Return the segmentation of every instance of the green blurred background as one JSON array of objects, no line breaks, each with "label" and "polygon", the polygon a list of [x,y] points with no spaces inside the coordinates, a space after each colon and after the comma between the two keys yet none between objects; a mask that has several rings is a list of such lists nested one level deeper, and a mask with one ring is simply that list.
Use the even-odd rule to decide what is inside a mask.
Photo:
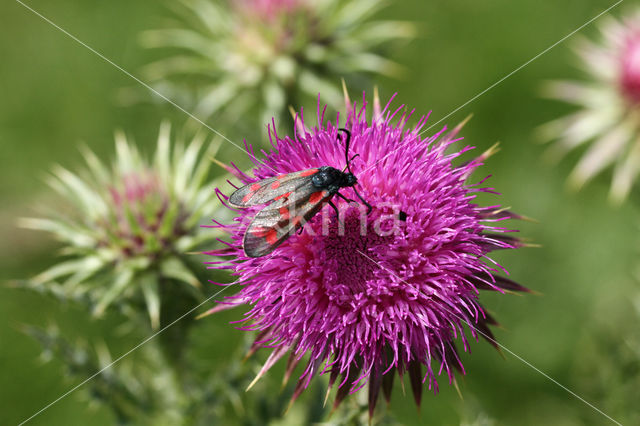
[{"label": "green blurred background", "polygon": [[[463,133],[467,143],[484,149],[499,140],[503,151],[491,158],[484,170],[493,175],[489,183],[503,194],[489,201],[504,204],[541,222],[517,224],[524,235],[543,247],[522,249],[497,256],[516,280],[542,294],[520,296],[483,293],[482,301],[504,326],[495,332],[501,344],[625,425],[640,422],[637,394],[640,390],[638,316],[633,308],[640,300],[640,285],[636,279],[640,233],[637,196],[618,209],[606,204],[610,174],[602,175],[578,194],[565,191],[565,181],[578,153],[554,165],[541,159],[545,148],[536,141],[534,127],[569,111],[568,107],[538,98],[539,85],[545,79],[581,77],[568,43],[563,43],[447,119],[450,126],[475,113]],[[0,59],[0,198],[0,280],[30,277],[55,262],[57,245],[46,235],[16,228],[16,217],[37,215],[37,206],[57,202],[41,179],[54,162],[73,169],[82,164],[77,145],[85,143],[105,159],[113,155],[113,131],[121,127],[145,149],[152,149],[161,119],[168,119],[178,125],[186,120],[184,114],[161,102],[123,106],[117,97],[122,88],[137,86],[134,81],[14,1],[5,1],[0,8]],[[383,99],[398,91],[397,101],[424,113],[432,110],[432,124],[612,4],[613,0],[522,1],[410,1],[392,2],[384,17],[417,22],[419,37],[393,52],[392,58],[408,69],[401,80],[376,78]],[[609,420],[504,350],[504,358],[483,342],[472,344],[473,356],[463,355],[468,374],[460,383],[462,400],[443,378],[439,395],[426,394],[420,414],[414,407],[411,395],[403,396],[397,380],[390,412],[402,424],[606,424]],[[0,286],[0,424],[14,424],[24,420],[79,382],[66,379],[60,362],[41,363],[38,344],[19,330],[20,324],[59,324],[72,340],[88,333],[104,338],[117,356],[135,345],[137,340],[116,338],[117,318],[87,322],[85,313],[43,296]],[[136,43],[139,31],[157,27],[168,13],[161,2],[32,0],[28,4],[133,74],[152,57]],[[195,334],[198,348],[209,355],[212,369],[223,368],[243,336],[228,323],[242,314],[238,310],[203,320]],[[32,420],[30,424],[113,424],[109,410],[90,404],[80,389]],[[223,145],[223,157],[242,162],[242,155],[233,147]],[[238,124],[225,135],[238,143],[244,136]],[[638,3],[627,0],[613,14],[618,14]],[[596,35],[593,24],[580,35]],[[207,123],[217,129],[215,118]],[[280,381],[274,373],[267,380]]]}]

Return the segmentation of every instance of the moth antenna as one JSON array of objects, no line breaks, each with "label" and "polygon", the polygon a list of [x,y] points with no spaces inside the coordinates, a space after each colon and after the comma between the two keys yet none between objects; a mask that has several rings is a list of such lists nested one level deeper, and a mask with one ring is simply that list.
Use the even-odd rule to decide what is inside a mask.
[{"label": "moth antenna", "polygon": [[[339,128],[338,130],[345,133],[346,135],[345,152],[346,168],[349,172],[349,173],[353,174],[350,168],[350,162],[354,159],[360,155],[358,154],[354,155],[353,157],[349,158],[349,152],[351,136],[351,132],[345,128]],[[357,191],[356,187],[353,187],[354,192],[363,204],[367,206],[367,215],[371,213],[373,207],[365,200],[363,198]]]},{"label": "moth antenna", "polygon": [[352,173],[350,166],[349,152],[351,136],[351,132],[345,128],[340,128],[337,130],[343,132],[346,134],[345,153],[346,166],[349,173]]},{"label": "moth antenna", "polygon": [[[360,154],[356,154],[350,158],[347,163],[348,164],[354,160],[356,158],[360,156]],[[347,171],[347,167],[345,164],[345,167],[342,169],[343,173],[346,169]]]}]

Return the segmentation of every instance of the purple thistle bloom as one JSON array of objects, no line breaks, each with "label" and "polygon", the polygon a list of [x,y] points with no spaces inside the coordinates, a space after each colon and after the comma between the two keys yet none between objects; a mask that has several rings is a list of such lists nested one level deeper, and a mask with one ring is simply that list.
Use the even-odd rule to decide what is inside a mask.
[{"label": "purple thistle bloom", "polygon": [[[423,116],[413,128],[406,125],[412,113],[402,113],[404,105],[394,111],[374,100],[372,120],[366,120],[370,108],[363,99],[363,106],[351,105],[347,98],[348,117],[336,116],[335,121],[325,119],[325,110],[318,109],[318,125],[309,131],[299,119],[295,137],[281,137],[270,127],[269,133],[273,149],[258,163],[249,144],[248,149],[255,165],[252,178],[236,168],[234,174],[245,184],[281,174],[327,165],[341,169],[345,162],[344,146],[337,137],[340,126],[351,131],[351,155],[360,154],[351,164],[358,191],[374,208],[367,217],[362,206],[333,197],[343,228],[328,205],[269,256],[249,259],[242,250],[243,233],[257,209],[238,210],[234,225],[215,224],[231,236],[226,248],[208,253],[231,259],[209,262],[211,268],[231,270],[243,288],[208,313],[247,304],[252,308],[245,315],[243,329],[260,331],[250,353],[261,347],[274,348],[256,380],[284,355],[290,353],[285,376],[287,380],[305,355],[309,355],[292,399],[296,399],[316,374],[330,373],[330,387],[338,385],[334,408],[348,395],[369,383],[369,407],[372,414],[381,388],[389,400],[394,375],[408,373],[416,401],[419,405],[423,384],[437,393],[437,376],[444,372],[453,383],[455,370],[465,374],[455,343],[457,339],[466,352],[470,345],[463,331],[465,323],[476,340],[480,334],[496,347],[489,325],[497,324],[478,302],[479,290],[527,290],[498,273],[506,272],[487,256],[492,250],[518,248],[522,242],[506,234],[510,230],[496,226],[496,222],[521,217],[498,206],[480,207],[472,202],[478,193],[494,191],[480,183],[464,183],[490,154],[492,150],[470,161],[454,165],[471,147],[447,154],[461,126],[446,134],[446,129],[422,140],[420,133],[428,118]],[[357,199],[351,187],[340,190],[347,198]],[[228,198],[219,191],[222,202]]]},{"label": "purple thistle bloom", "polygon": [[231,5],[236,8],[239,15],[243,15],[250,19],[257,19],[265,22],[272,23],[278,18],[294,14],[303,10],[308,6],[304,0],[239,0]]},{"label": "purple thistle bloom", "polygon": [[568,179],[569,185],[577,190],[608,168],[613,169],[609,200],[616,204],[620,204],[627,199],[640,175],[640,145],[637,138],[640,127],[640,117],[638,113],[640,105],[640,8],[617,20],[611,16],[603,17],[600,26],[600,36],[596,39],[579,38],[573,46],[581,67],[585,72],[585,79],[551,81],[544,85],[544,96],[577,106],[574,112],[543,125],[540,129],[540,137],[546,141],[553,142],[548,151],[551,158],[559,158],[574,150],[585,149]]}]

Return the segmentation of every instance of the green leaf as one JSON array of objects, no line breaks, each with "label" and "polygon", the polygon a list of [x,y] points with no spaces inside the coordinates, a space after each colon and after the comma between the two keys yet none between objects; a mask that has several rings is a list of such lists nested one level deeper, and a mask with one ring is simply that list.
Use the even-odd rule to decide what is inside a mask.
[{"label": "green leaf", "polygon": [[299,83],[304,92],[310,95],[317,96],[318,93],[322,93],[323,99],[326,99],[328,104],[339,105],[343,100],[343,94],[337,89],[333,83],[317,76],[309,71],[303,71],[300,75]]},{"label": "green leaf", "polygon": [[91,247],[96,244],[96,240],[93,235],[90,235],[88,230],[77,227],[57,220],[41,218],[20,218],[18,221],[18,226],[29,229],[51,232],[57,236],[60,240],[67,242],[75,246],[84,247]]},{"label": "green leaf", "polygon": [[416,35],[416,31],[415,27],[412,23],[404,21],[393,21],[387,20],[368,23],[359,27],[354,35],[361,42],[361,46],[366,48],[370,47],[374,47],[379,44],[396,39],[405,38],[412,38]]},{"label": "green leaf", "polygon": [[154,330],[159,328],[160,322],[160,299],[157,278],[158,278],[155,274],[147,273],[140,277],[139,282],[142,289],[146,304],[152,327]]},{"label": "green leaf", "polygon": [[339,31],[350,27],[359,26],[361,23],[374,14],[384,6],[384,2],[367,0],[354,0],[347,2],[339,2],[342,6],[335,16],[329,22],[339,23],[339,26],[335,30]]},{"label": "green leaf", "polygon": [[79,260],[82,264],[73,275],[72,275],[62,284],[66,287],[70,289],[83,282],[98,272],[114,259],[106,259],[99,256],[88,256]]},{"label": "green leaf", "polygon": [[125,215],[127,222],[131,229],[130,232],[135,235],[139,235],[139,236],[143,235],[145,231],[142,229],[141,225],[138,220],[137,216],[138,212],[133,210],[138,206],[128,202],[124,204],[125,210]]},{"label": "green leaf", "polygon": [[171,257],[162,262],[161,267],[161,272],[163,276],[176,279],[177,280],[182,281],[196,288],[200,288],[201,285],[197,278],[185,264],[177,258]]},{"label": "green leaf", "polygon": [[65,196],[76,200],[85,213],[91,218],[95,218],[107,210],[107,207],[103,199],[98,195],[94,189],[89,186],[76,175],[64,168],[58,165],[53,168],[53,175],[68,189],[64,193]]},{"label": "green leaf", "polygon": [[162,30],[150,30],[143,32],[140,36],[140,41],[143,46],[149,48],[163,48],[170,47],[188,50],[198,55],[212,56],[217,53],[217,49],[213,48],[213,44],[211,38],[202,35],[189,29],[164,29]]},{"label": "green leaf", "polygon": [[180,211],[180,207],[178,203],[174,202],[169,204],[168,208],[163,217],[163,219],[159,229],[159,235],[166,238],[172,237],[176,220]]},{"label": "green leaf", "polygon": [[155,156],[154,166],[159,176],[169,176],[170,172],[170,140],[171,126],[168,121],[163,121],[161,124],[157,142],[157,146]]},{"label": "green leaf", "polygon": [[217,152],[221,144],[219,137],[214,137],[207,148],[201,156],[201,159],[191,177],[187,191],[184,196],[185,203],[192,206],[192,208],[197,209],[199,205],[199,195],[202,190],[208,194],[205,198],[211,199],[215,197],[212,194],[214,188],[210,183],[204,184],[210,169],[211,160]]},{"label": "green leaf", "polygon": [[190,179],[196,164],[198,158],[198,154],[203,144],[204,134],[195,137],[190,145],[184,151],[180,157],[176,158],[174,163],[173,184],[175,196],[183,198],[190,184]]},{"label": "green leaf", "polygon": [[115,136],[116,154],[117,158],[116,163],[118,169],[123,175],[136,169],[136,149],[130,145],[127,141],[126,135],[121,131],[116,131]]},{"label": "green leaf", "polygon": [[180,0],[183,5],[190,10],[209,31],[212,35],[226,33],[231,29],[233,23],[225,9],[219,6],[215,3],[209,0],[192,0],[190,1]]},{"label": "green leaf", "polygon": [[[141,72],[147,79],[157,81],[165,78],[169,78],[174,75],[200,75],[211,79],[213,70],[212,71],[211,62],[208,58],[197,56],[191,56],[184,54],[157,60],[150,63],[141,68]],[[174,98],[163,90],[159,91],[172,100]]]},{"label": "green leaf", "polygon": [[110,184],[111,178],[110,174],[108,170],[104,165],[98,158],[93,151],[90,150],[86,145],[82,145],[80,148],[82,154],[87,164],[92,175],[96,178],[97,182],[101,185],[106,185]]},{"label": "green leaf", "polygon": [[234,84],[230,80],[216,86],[213,86],[207,90],[207,95],[197,104],[195,111],[195,116],[204,116],[206,117],[218,111],[222,106],[226,104],[237,94],[238,88],[235,83]]},{"label": "green leaf", "polygon": [[127,287],[132,284],[132,279],[135,273],[130,269],[123,269],[121,271],[117,272],[111,285],[102,296],[98,302],[94,310],[94,315],[98,316],[103,314],[107,307],[121,294],[122,294]]},{"label": "green leaf", "polygon": [[61,277],[69,275],[75,272],[84,271],[89,271],[98,269],[105,264],[98,258],[94,257],[89,257],[87,258],[81,258],[77,260],[69,260],[55,265],[34,277],[33,281],[40,283],[52,282]]},{"label": "green leaf", "polygon": [[388,75],[398,75],[403,71],[402,67],[390,60],[378,55],[370,53],[357,53],[352,55],[347,59],[343,59],[343,64],[347,69],[382,73]]},{"label": "green leaf", "polygon": [[150,267],[152,261],[149,257],[143,256],[137,256],[139,257],[130,258],[126,259],[122,264],[122,269],[126,268],[130,269],[134,271],[142,271]]}]

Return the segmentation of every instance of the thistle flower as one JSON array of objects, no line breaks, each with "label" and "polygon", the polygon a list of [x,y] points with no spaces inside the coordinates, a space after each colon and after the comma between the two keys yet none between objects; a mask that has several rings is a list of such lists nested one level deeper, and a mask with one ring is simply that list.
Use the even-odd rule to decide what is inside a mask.
[{"label": "thistle flower", "polygon": [[[376,96],[371,121],[366,118],[371,109],[364,101],[361,108],[347,100],[347,117],[337,116],[335,121],[325,120],[325,110],[318,109],[318,125],[309,131],[300,117],[294,138],[279,135],[270,127],[269,134],[273,147],[253,170],[253,177],[236,170],[235,175],[244,185],[271,176],[327,165],[341,169],[345,161],[344,147],[338,140],[338,128],[345,127],[351,132],[352,169],[358,180],[357,191],[374,207],[368,216],[364,207],[334,197],[339,219],[328,206],[306,224],[300,234],[293,235],[268,256],[248,258],[242,248],[243,234],[256,209],[237,210],[234,224],[212,224],[231,235],[225,249],[208,252],[223,259],[210,261],[210,268],[231,270],[241,288],[207,313],[249,304],[242,328],[259,331],[250,354],[262,347],[274,348],[255,380],[264,375],[279,359],[289,352],[285,381],[305,356],[309,356],[291,400],[295,400],[316,375],[328,373],[330,387],[337,386],[334,408],[349,394],[369,383],[369,409],[372,414],[381,388],[389,401],[394,374],[409,375],[416,402],[420,402],[424,381],[435,393],[438,389],[437,376],[445,371],[451,384],[455,370],[464,373],[455,340],[467,351],[470,345],[463,329],[466,323],[473,338],[483,337],[496,347],[489,325],[497,324],[478,302],[478,290],[527,290],[500,274],[504,270],[487,256],[494,250],[517,248],[523,244],[495,222],[522,217],[497,206],[482,207],[473,203],[475,194],[494,192],[480,183],[464,183],[491,153],[493,149],[470,161],[454,164],[470,147],[447,155],[461,126],[423,139],[419,134],[428,117],[422,117],[414,127],[407,127],[411,114],[399,114],[403,106],[392,112],[388,105],[382,110]],[[352,187],[341,191],[346,197],[357,199]],[[228,198],[219,190],[221,201]]]},{"label": "thistle flower", "polygon": [[235,122],[238,116],[255,117],[262,123],[286,113],[289,105],[298,105],[307,100],[314,102],[319,86],[332,105],[340,104],[339,77],[353,77],[357,74],[398,74],[399,67],[383,55],[381,48],[394,41],[412,36],[413,26],[405,22],[371,19],[372,15],[384,8],[384,2],[376,0],[330,0],[319,2],[304,0],[244,0],[223,4],[209,0],[182,0],[178,12],[179,21],[173,24],[173,28],[148,31],[142,34],[141,40],[145,47],[171,49],[166,57],[148,65],[142,72],[161,92],[191,108],[198,117],[204,120],[218,112],[217,120],[224,123],[226,114]]},{"label": "thistle flower", "polygon": [[145,303],[154,329],[160,325],[161,295],[182,282],[192,290],[186,290],[191,300],[200,285],[194,268],[186,258],[188,252],[211,242],[215,237],[215,232],[201,228],[200,220],[215,213],[215,197],[206,181],[210,162],[202,149],[203,138],[197,137],[187,146],[178,142],[172,150],[170,146],[170,125],[162,124],[160,131],[154,160],[150,162],[143,158],[135,147],[120,133],[116,135],[117,158],[110,170],[87,148],[83,153],[88,167],[80,175],[58,166],[54,168],[49,183],[61,196],[67,199],[73,211],[66,216],[56,212],[49,218],[24,218],[20,223],[24,227],[51,232],[64,244],[65,259],[32,279],[36,287],[47,288],[63,297],[88,300],[93,306],[95,314],[100,314],[113,302],[135,304]]},{"label": "thistle flower", "polygon": [[548,140],[557,139],[551,150],[552,155],[561,155],[589,142],[593,142],[570,175],[569,182],[576,189],[610,166],[614,168],[610,194],[611,200],[617,203],[625,201],[640,170],[640,145],[637,140],[640,122],[640,11],[620,21],[608,16],[600,27],[601,40],[597,42],[582,39],[574,47],[588,76],[588,81],[559,81],[548,84],[545,89],[545,95],[579,106],[581,110],[551,122],[541,128],[543,138]]}]

